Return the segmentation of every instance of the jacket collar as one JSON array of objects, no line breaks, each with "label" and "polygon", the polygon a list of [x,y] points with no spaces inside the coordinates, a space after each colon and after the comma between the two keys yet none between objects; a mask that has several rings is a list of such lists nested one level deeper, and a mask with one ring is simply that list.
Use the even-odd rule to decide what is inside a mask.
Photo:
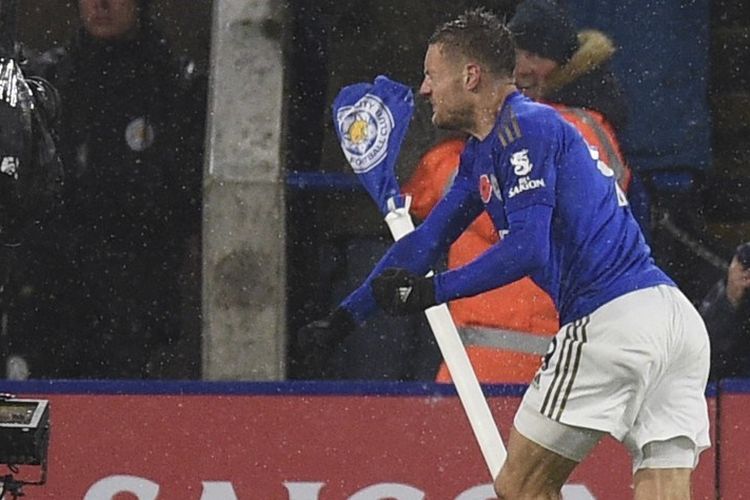
[{"label": "jacket collar", "polygon": [[578,33],[579,47],[569,62],[557,68],[549,75],[544,88],[545,95],[550,95],[583,76],[598,69],[611,59],[616,50],[613,42],[608,36],[597,30],[584,30]]}]

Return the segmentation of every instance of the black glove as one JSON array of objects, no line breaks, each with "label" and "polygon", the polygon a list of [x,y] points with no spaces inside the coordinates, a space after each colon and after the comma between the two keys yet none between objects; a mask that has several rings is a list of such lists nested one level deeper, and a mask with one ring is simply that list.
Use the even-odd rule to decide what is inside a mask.
[{"label": "black glove", "polygon": [[313,321],[300,329],[297,335],[297,348],[302,357],[304,365],[327,377],[331,372],[330,359],[337,346],[349,335],[354,331],[356,325],[350,313],[342,308],[338,308],[325,319]]},{"label": "black glove", "polygon": [[411,314],[422,311],[436,304],[434,283],[433,278],[416,275],[407,270],[398,268],[388,268],[373,280],[371,285],[374,297],[378,305],[385,311],[394,316]]}]

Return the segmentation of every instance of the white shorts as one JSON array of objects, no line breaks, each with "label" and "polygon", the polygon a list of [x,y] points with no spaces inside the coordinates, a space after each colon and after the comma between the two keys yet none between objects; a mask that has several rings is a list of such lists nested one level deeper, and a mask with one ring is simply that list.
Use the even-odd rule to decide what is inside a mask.
[{"label": "white shorts", "polygon": [[[628,293],[611,301],[587,316],[563,326],[554,338],[544,362],[525,394],[515,420],[517,431],[540,445],[579,462],[601,436],[596,431],[610,434],[628,447],[634,458],[634,469],[645,467],[695,467],[699,453],[710,446],[708,413],[705,392],[710,362],[710,346],[705,326],[698,312],[677,288],[663,285]],[[692,446],[691,463],[685,464],[685,458],[651,457],[653,446],[643,447],[653,442],[671,442],[676,438],[687,438]]]}]

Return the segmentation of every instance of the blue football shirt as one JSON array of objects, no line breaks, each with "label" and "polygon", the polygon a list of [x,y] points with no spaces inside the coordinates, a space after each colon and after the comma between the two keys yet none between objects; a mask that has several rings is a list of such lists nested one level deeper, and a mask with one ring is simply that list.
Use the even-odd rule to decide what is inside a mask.
[{"label": "blue football shirt", "polygon": [[559,311],[562,325],[586,315],[610,300],[632,291],[660,284],[675,285],[654,263],[650,251],[611,170],[585,142],[581,134],[552,108],[532,101],[515,91],[505,99],[492,132],[484,140],[469,139],[462,155],[458,172],[452,187],[415,232],[395,243],[362,286],[341,303],[360,321],[375,308],[369,282],[386,267],[403,267],[423,274],[483,209],[489,214],[502,239],[471,263],[435,276],[436,298],[441,302],[477,294],[506,284],[528,275],[551,296]]}]

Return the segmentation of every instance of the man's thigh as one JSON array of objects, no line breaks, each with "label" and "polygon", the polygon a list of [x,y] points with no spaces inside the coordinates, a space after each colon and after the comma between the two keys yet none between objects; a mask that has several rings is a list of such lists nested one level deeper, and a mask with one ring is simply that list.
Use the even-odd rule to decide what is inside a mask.
[{"label": "man's thigh", "polygon": [[502,498],[533,497],[553,497],[560,492],[567,479],[577,465],[577,461],[565,457],[540,445],[518,432],[514,426],[511,431],[507,448],[508,454],[507,459],[495,482],[495,490]]}]

